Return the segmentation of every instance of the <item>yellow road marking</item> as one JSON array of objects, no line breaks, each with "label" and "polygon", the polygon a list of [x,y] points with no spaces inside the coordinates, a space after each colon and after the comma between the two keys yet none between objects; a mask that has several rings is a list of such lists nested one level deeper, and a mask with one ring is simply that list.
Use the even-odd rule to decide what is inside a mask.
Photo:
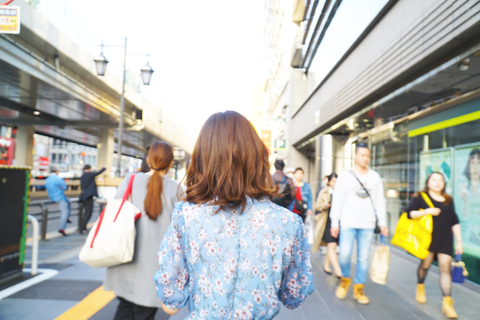
[{"label": "yellow road marking", "polygon": [[55,319],[56,320],[87,320],[99,311],[115,298],[113,291],[104,291],[102,286],[101,286],[87,296],[81,301],[77,304]]}]

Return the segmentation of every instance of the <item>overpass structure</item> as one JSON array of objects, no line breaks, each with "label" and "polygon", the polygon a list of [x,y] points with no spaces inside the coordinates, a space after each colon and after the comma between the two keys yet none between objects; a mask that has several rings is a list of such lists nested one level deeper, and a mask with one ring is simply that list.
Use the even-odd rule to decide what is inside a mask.
[{"label": "overpass structure", "polygon": [[[120,114],[120,104],[122,79],[109,72],[103,77],[97,77],[92,55],[75,42],[64,32],[57,28],[26,1],[18,0],[11,4],[21,8],[21,33],[17,35],[0,34],[0,125],[15,126],[15,164],[20,165],[33,165],[33,133],[45,135],[98,148],[98,166],[112,167],[114,152],[118,150],[116,143]],[[193,141],[168,118],[162,118],[160,110],[148,101],[130,85],[126,84],[125,93],[124,133],[122,155],[134,156],[142,154],[147,146],[158,140],[166,141],[189,154],[193,147]]]}]

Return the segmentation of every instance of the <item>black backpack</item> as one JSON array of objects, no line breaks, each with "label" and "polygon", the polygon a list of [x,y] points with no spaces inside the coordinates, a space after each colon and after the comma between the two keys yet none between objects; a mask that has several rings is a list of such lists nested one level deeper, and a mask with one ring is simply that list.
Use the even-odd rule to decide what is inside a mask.
[{"label": "black backpack", "polygon": [[274,178],[273,177],[274,184],[275,186],[279,186],[278,194],[279,195],[272,198],[272,202],[283,207],[288,208],[291,203],[292,203],[294,199],[294,195],[293,191],[287,177],[285,175],[282,180],[278,181]]}]

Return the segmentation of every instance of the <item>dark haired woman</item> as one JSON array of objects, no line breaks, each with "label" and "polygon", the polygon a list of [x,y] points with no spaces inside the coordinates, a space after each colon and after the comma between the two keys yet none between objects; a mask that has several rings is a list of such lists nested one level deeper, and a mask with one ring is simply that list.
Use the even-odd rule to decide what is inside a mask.
[{"label": "dark haired woman", "polygon": [[339,241],[339,237],[336,238],[332,237],[331,233],[329,232],[331,227],[331,220],[329,215],[332,201],[332,193],[331,193],[334,189],[337,178],[337,174],[334,172],[328,176],[328,181],[327,186],[329,187],[326,192],[326,194],[322,194],[322,198],[319,194],[319,198],[324,199],[320,206],[323,209],[327,210],[327,220],[325,228],[326,232],[324,232],[323,239],[327,245],[327,254],[325,260],[324,267],[324,271],[328,274],[332,274],[332,270],[330,268],[330,264],[331,264],[337,277],[337,278],[341,278],[342,274],[338,259],[337,250],[336,252]]},{"label": "dark haired woman", "polygon": [[203,126],[195,146],[187,173],[186,201],[176,205],[171,224],[158,253],[160,269],[155,276],[158,295],[164,303],[163,309],[170,314],[176,314],[188,301],[189,315],[184,319],[271,319],[280,311],[280,302],[290,308],[297,308],[314,289],[309,247],[300,216],[269,201],[275,191],[269,171],[270,167],[267,150],[249,121],[239,113],[228,111],[212,115]]},{"label": "dark haired woman", "polygon": [[[178,184],[165,175],[173,163],[173,148],[165,142],[156,142],[150,147],[147,158],[150,169],[148,173],[136,173],[132,189],[132,202],[141,212],[141,218],[136,221],[136,235],[134,256],[132,262],[106,269],[105,290],[113,290],[120,301],[114,319],[153,319],[157,310],[162,305],[156,294],[155,286],[152,279],[157,269],[157,252],[164,235],[169,227],[174,206],[178,199],[177,193]],[[129,181],[130,176],[126,176],[118,188],[115,198],[122,198]]]},{"label": "dark haired woman", "polygon": [[416,293],[416,300],[420,303],[425,303],[426,299],[424,283],[428,270],[436,256],[440,272],[440,286],[443,293],[442,311],[448,318],[457,319],[457,314],[453,307],[453,301],[451,297],[451,292],[452,282],[450,270],[451,266],[453,249],[453,239],[455,236],[456,244],[455,254],[463,254],[461,231],[458,218],[455,212],[452,197],[445,193],[445,181],[442,174],[435,172],[428,177],[425,188],[423,191],[430,199],[435,208],[431,208],[422,197],[418,195],[413,198],[407,209],[408,218],[418,218],[425,215],[432,215],[433,219],[433,224],[432,241],[429,249],[430,253],[420,264],[417,271],[418,281]]}]

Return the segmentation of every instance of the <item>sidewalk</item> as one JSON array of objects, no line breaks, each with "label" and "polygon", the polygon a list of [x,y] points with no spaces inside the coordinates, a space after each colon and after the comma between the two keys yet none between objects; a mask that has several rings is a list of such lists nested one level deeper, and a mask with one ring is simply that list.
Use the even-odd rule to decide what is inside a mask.
[{"label": "sidewalk", "polygon": [[[282,308],[276,319],[280,320],[327,319],[347,320],[366,319],[446,319],[441,313],[441,293],[438,282],[438,271],[433,267],[426,280],[427,303],[423,305],[416,303],[414,297],[416,280],[415,280],[417,261],[399,250],[392,248],[390,272],[387,285],[383,286],[375,284],[368,280],[365,291],[372,303],[366,306],[357,304],[351,296],[351,289],[346,300],[340,301],[335,298],[334,293],[338,280],[333,276],[326,275],[323,271],[323,260],[325,256],[318,253],[312,257],[316,290],[298,309],[292,310]],[[78,260],[78,254],[87,236],[76,233],[69,236],[51,239],[40,244],[40,268],[45,268],[58,270],[58,275],[19,292],[0,301],[0,320],[39,320],[70,319],[67,315],[61,316],[88,296],[93,297],[94,291],[102,285],[106,269],[96,269],[88,267]],[[453,284],[453,296],[460,319],[480,320],[480,286],[473,285],[473,290],[463,285]],[[90,319],[97,320],[112,319],[116,309],[117,301],[111,296],[101,310],[88,317],[88,310],[82,310],[83,316],[77,319]],[[170,320],[182,320],[188,310],[184,309]],[[159,309],[155,320],[165,320],[169,317]],[[30,261],[31,247],[27,247],[26,261]]]}]

